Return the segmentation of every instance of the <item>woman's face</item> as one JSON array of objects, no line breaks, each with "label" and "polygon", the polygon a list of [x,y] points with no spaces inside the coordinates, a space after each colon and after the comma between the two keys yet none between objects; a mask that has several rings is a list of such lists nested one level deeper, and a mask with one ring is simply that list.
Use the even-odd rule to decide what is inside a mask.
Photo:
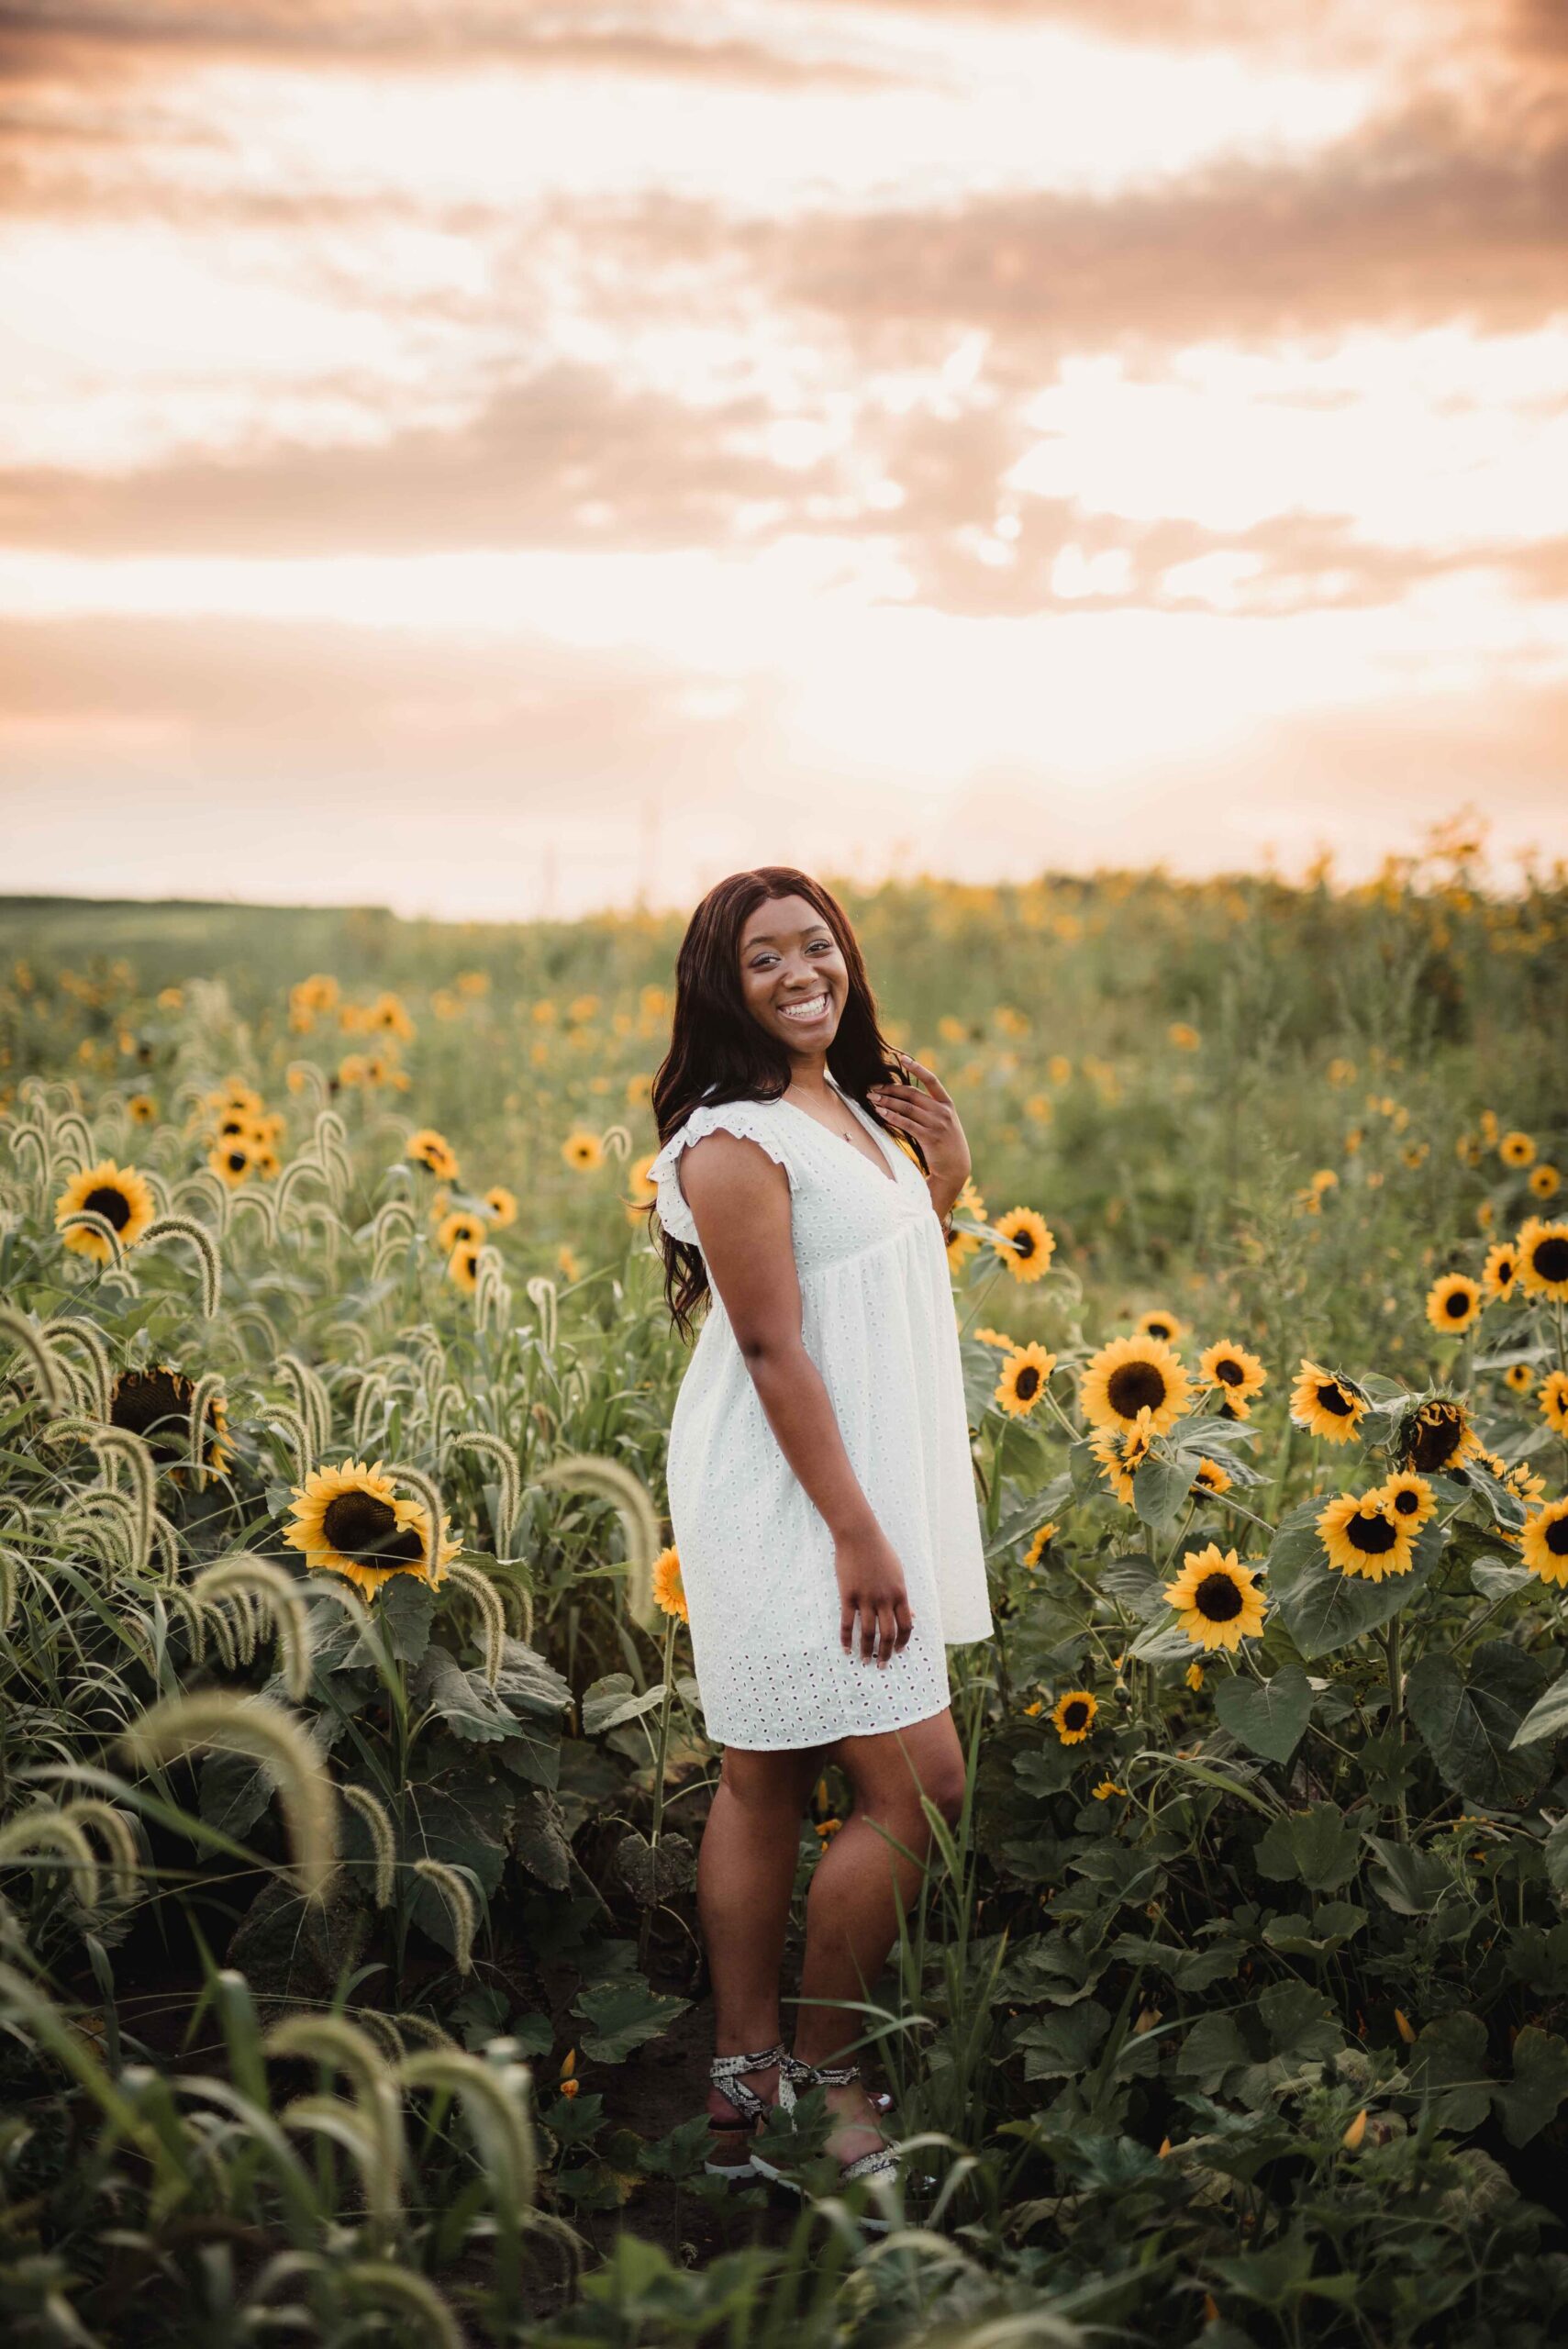
[{"label": "woman's face", "polygon": [[809,901],[796,895],[759,903],[745,922],[740,943],[740,971],[743,997],[753,1018],[799,1061],[819,1061],[835,1034],[848,994],[848,971],[831,929]]}]

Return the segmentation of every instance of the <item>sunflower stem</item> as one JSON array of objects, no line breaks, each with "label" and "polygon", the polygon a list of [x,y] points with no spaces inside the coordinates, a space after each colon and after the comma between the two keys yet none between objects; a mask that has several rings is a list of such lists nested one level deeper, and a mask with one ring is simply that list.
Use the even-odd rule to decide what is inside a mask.
[{"label": "sunflower stem", "polygon": [[662,1664],[662,1698],[654,1748],[654,1771],[649,1844],[653,1856],[651,1897],[644,1913],[639,1939],[639,1967],[645,1970],[653,1920],[658,1905],[658,1861],[664,1806],[665,1774],[673,1689],[673,1653],[678,1618],[672,1613],[667,1621],[664,1637]]},{"label": "sunflower stem", "polygon": [[[1402,1670],[1400,1618],[1396,1615],[1391,1619],[1384,1635],[1389,1690],[1389,1722],[1395,1732],[1399,1749],[1399,1759],[1402,1765],[1405,1739],[1404,1698]],[[1404,1844],[1410,1842],[1406,1792],[1401,1776],[1396,1802],[1397,1840]]]}]

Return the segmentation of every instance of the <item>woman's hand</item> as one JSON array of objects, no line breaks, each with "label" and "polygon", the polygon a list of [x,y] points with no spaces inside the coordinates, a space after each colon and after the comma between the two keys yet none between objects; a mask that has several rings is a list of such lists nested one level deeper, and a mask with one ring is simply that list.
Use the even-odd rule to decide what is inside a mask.
[{"label": "woman's hand", "polygon": [[877,1523],[869,1520],[862,1529],[835,1538],[835,1564],[841,1602],[840,1642],[846,1652],[853,1656],[856,1624],[862,1632],[860,1661],[872,1662],[874,1645],[876,1664],[884,1669],[894,1653],[906,1644],[914,1626],[904,1575],[897,1554]]},{"label": "woman's hand", "polygon": [[971,1154],[953,1100],[931,1069],[901,1052],[896,1055],[906,1072],[921,1080],[926,1091],[916,1085],[884,1085],[869,1087],[867,1098],[892,1127],[918,1141],[924,1156],[934,1204],[939,1194],[951,1203],[957,1198],[972,1171]]}]

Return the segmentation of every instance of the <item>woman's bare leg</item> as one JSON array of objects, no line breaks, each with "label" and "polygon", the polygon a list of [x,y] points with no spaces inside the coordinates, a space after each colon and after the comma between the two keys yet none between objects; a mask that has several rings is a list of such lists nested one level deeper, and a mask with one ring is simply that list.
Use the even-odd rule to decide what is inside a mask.
[{"label": "woman's bare leg", "polygon": [[[714,1997],[716,2054],[760,2051],[780,2040],[780,1974],[799,1847],[800,1823],[820,1767],[820,1749],[760,1753],[728,1746],[723,1753],[720,1781],[702,1835],[697,1865],[697,1900]],[[741,2077],[769,2101],[776,2095],[777,2065]],[[733,2120],[736,2109],[717,2087],[710,2088],[706,2108],[714,2120]]]},{"label": "woman's bare leg", "polygon": [[[805,2062],[828,2066],[854,2060],[849,2051],[864,2032],[865,2019],[848,2002],[862,2000],[880,1976],[896,1936],[900,1914],[916,1896],[931,1838],[920,1801],[923,1793],[951,1824],[962,1811],[965,1783],[964,1758],[949,1710],[899,1731],[840,1740],[835,1749],[851,1779],[855,1799],[851,1818],[828,1845],[814,1873],[807,1906],[806,1941],[794,2049]],[[883,2141],[863,2087],[858,2085],[825,2090],[828,2102],[855,2125],[836,2130],[828,2143],[840,2161],[851,2162]]]}]

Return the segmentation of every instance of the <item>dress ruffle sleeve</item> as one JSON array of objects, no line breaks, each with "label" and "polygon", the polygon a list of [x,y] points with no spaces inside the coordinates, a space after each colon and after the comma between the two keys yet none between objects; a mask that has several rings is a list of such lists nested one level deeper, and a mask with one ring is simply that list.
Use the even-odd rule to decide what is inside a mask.
[{"label": "dress ruffle sleeve", "polygon": [[697,1106],[664,1144],[648,1166],[648,1176],[657,1184],[656,1208],[662,1230],[673,1239],[700,1247],[696,1226],[679,1183],[677,1169],[681,1152],[691,1143],[720,1130],[753,1141],[784,1168],[794,1191],[797,1175],[790,1152],[770,1113],[770,1105],[739,1102]]}]

